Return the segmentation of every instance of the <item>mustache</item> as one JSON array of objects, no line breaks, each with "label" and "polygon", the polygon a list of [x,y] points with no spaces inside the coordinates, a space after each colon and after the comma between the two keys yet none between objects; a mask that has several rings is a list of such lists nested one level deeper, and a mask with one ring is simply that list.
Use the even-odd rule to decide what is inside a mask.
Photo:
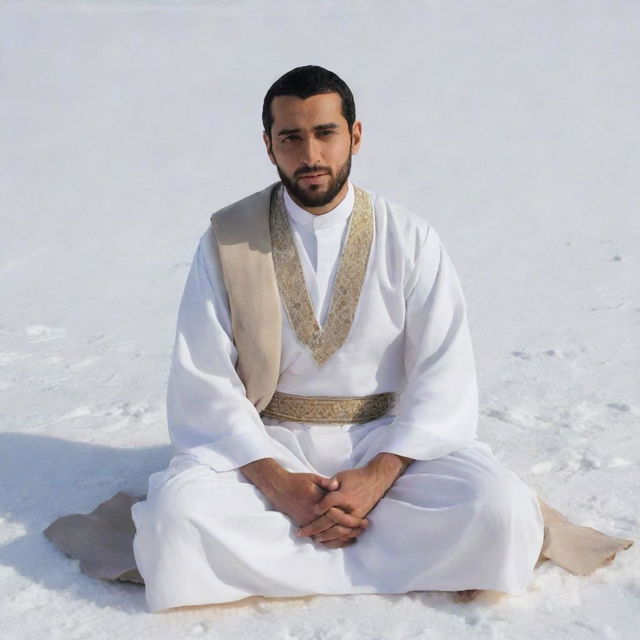
[{"label": "mustache", "polygon": [[329,175],[332,175],[331,169],[328,167],[316,166],[318,165],[312,167],[308,165],[303,165],[297,169],[294,173],[294,178],[319,173],[329,173]]}]

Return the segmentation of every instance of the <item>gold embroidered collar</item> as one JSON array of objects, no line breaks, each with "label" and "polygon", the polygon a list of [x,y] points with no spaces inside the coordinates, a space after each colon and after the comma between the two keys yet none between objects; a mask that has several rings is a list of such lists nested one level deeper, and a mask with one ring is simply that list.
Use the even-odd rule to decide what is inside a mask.
[{"label": "gold embroidered collar", "polygon": [[269,222],[275,275],[289,321],[299,341],[308,348],[316,362],[322,365],[342,346],[349,334],[363,285],[373,238],[374,223],[372,202],[365,191],[354,185],[355,191],[355,201],[348,225],[347,235],[332,293],[327,317],[323,327],[319,326],[306,285],[302,268],[283,200],[283,186],[274,188],[271,196]]}]

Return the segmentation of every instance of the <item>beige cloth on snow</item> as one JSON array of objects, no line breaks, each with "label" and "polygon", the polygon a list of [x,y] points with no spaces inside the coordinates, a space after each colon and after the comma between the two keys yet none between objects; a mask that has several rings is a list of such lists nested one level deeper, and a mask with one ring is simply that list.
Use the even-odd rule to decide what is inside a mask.
[{"label": "beige cloth on snow", "polygon": [[[281,322],[280,299],[273,265],[269,227],[270,195],[279,182],[213,214],[210,219],[215,230],[225,285],[228,293],[234,339],[238,352],[237,371],[245,386],[247,395],[259,412],[267,406],[276,388],[279,372],[281,341]],[[65,553],[79,560],[81,569],[91,577],[144,583],[135,564],[132,545],[135,529],[130,512],[132,504],[145,497],[135,497],[120,491],[89,514],[75,514],[62,517],[53,522],[43,533]],[[544,521],[544,539],[539,560],[548,559],[573,573],[586,575],[613,560],[617,552],[631,547],[633,541],[606,535],[594,529],[573,524],[560,513],[538,498]]]}]

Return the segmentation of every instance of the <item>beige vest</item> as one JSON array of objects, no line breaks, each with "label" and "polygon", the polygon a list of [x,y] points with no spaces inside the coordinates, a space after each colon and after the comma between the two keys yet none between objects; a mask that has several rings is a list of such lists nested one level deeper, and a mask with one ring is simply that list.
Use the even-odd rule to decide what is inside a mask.
[{"label": "beige vest", "polygon": [[266,407],[274,393],[278,381],[281,349],[281,304],[274,270],[269,225],[269,214],[271,191],[280,184],[274,183],[265,189],[222,209],[211,216],[211,223],[214,227],[225,285],[229,299],[233,336],[238,353],[237,372],[245,387],[247,396],[259,412]]}]

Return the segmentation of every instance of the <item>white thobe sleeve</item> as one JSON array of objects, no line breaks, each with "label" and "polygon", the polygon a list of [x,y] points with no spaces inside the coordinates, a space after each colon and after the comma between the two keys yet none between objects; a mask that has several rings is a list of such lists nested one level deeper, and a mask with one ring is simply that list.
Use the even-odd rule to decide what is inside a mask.
[{"label": "white thobe sleeve", "polygon": [[256,409],[246,396],[245,388],[235,369],[238,353],[233,341],[229,306],[213,231],[210,227],[198,245],[187,279],[178,314],[176,335],[167,390],[167,417],[170,436],[176,453],[191,455],[201,463],[219,471],[234,469],[255,460],[273,456],[273,440],[267,433]]},{"label": "white thobe sleeve", "polygon": [[436,232],[431,227],[419,254],[416,268],[411,276],[406,301],[404,360],[407,383],[396,401],[396,415],[387,432],[379,450],[421,460],[431,460],[448,454],[464,446],[477,437],[478,399],[475,366],[466,314],[466,308],[459,280],[449,257],[445,251]]}]

